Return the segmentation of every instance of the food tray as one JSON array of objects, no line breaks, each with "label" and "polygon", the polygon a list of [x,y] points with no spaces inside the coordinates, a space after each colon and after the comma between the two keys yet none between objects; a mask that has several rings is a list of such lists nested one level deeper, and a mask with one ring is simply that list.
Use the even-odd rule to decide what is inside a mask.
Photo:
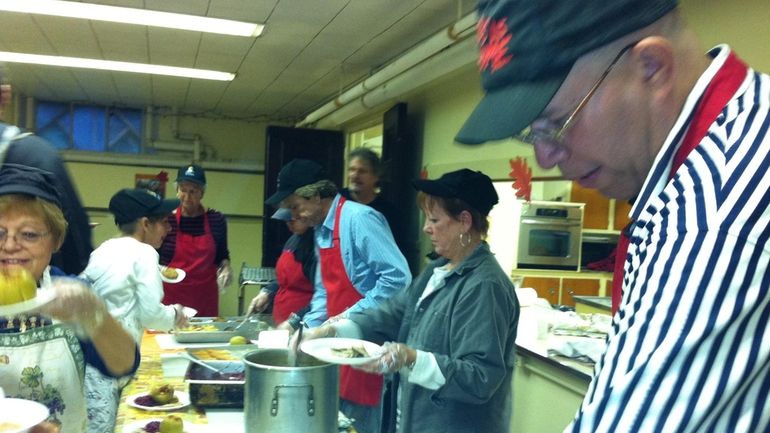
[{"label": "food tray", "polygon": [[198,407],[219,408],[243,408],[244,404],[245,374],[245,363],[238,361],[208,361],[207,364],[223,371],[221,375],[207,368],[191,362],[185,375],[185,380],[188,384],[188,388],[191,404]]},{"label": "food tray", "polygon": [[186,350],[188,354],[197,359],[208,362],[221,361],[242,362],[242,359],[245,354],[256,349],[256,345],[252,344],[246,344],[244,345],[226,345],[206,347],[187,348]]},{"label": "food tray", "polygon": [[174,331],[174,339],[180,343],[228,343],[233,336],[239,335],[249,339],[256,339],[260,331],[268,329],[269,323],[256,319],[251,320],[235,331],[235,329],[241,322],[236,320],[219,322],[190,322],[191,327],[180,329]]}]

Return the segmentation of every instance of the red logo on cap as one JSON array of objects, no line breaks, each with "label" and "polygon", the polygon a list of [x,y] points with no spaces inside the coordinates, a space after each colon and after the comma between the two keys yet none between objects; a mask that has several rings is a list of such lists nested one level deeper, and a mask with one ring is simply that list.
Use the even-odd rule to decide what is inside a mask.
[{"label": "red logo on cap", "polygon": [[479,70],[489,68],[493,73],[506,65],[511,61],[512,57],[507,48],[508,44],[512,38],[504,19],[493,20],[483,17],[479,19],[477,27],[477,39],[480,49],[480,55],[478,61]]}]

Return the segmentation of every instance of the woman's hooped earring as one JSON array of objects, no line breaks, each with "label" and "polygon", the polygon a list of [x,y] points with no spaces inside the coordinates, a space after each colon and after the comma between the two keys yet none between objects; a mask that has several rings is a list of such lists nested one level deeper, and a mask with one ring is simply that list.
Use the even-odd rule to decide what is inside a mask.
[{"label": "woman's hooped earring", "polygon": [[[460,241],[460,245],[463,247],[470,245],[472,238],[470,234],[471,233],[460,233],[460,237],[459,235]],[[467,241],[464,240],[464,235],[466,235],[468,236]]]}]

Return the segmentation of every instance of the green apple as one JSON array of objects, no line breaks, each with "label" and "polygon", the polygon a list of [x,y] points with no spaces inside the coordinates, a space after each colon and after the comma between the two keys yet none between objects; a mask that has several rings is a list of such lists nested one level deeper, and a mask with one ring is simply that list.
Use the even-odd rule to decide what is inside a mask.
[{"label": "green apple", "polygon": [[150,391],[150,395],[154,401],[160,405],[164,405],[170,403],[174,400],[174,389],[169,385],[164,383],[157,385],[153,386]]},{"label": "green apple", "polygon": [[183,420],[179,416],[173,415],[168,415],[160,422],[159,429],[159,433],[183,433]]}]

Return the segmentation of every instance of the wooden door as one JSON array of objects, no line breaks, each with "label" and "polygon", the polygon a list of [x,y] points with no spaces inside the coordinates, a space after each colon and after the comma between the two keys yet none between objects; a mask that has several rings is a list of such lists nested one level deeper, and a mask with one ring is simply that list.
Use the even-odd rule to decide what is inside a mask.
[{"label": "wooden door", "polygon": [[562,280],[561,304],[564,305],[575,306],[575,301],[572,295],[585,296],[598,296],[600,288],[600,280],[582,279],[572,279],[566,278]]},{"label": "wooden door", "polygon": [[538,295],[538,297],[546,299],[551,304],[559,304],[560,279],[558,278],[525,277],[522,283],[522,287],[534,288]]},{"label": "wooden door", "polygon": [[[333,181],[338,187],[342,186],[342,178],[344,170],[344,134],[340,131],[268,126],[267,131],[265,164],[264,195],[265,199],[271,196],[277,189],[277,177],[280,170],[286,163],[296,158],[303,158],[315,161],[325,167],[328,179]],[[274,267],[284,244],[290,235],[285,223],[271,220],[270,216],[276,210],[271,206],[264,204],[264,214],[262,256],[262,267]]]}]

